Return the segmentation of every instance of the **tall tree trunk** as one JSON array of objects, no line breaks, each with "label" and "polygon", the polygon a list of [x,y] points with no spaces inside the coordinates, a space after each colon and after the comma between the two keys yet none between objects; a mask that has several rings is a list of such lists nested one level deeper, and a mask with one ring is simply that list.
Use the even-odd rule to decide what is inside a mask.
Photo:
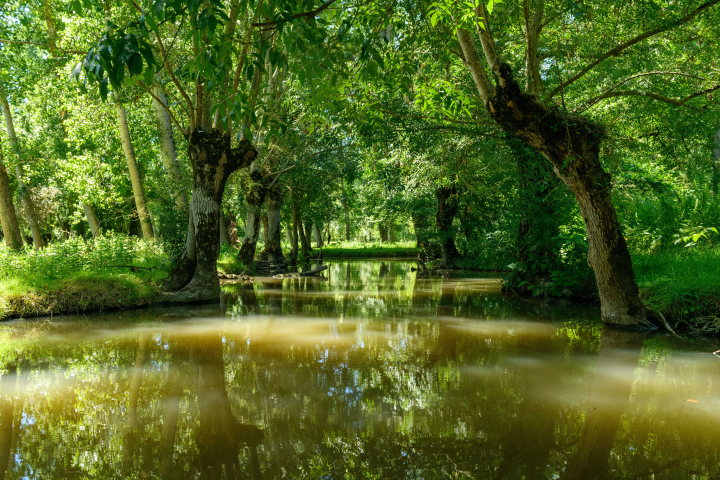
[{"label": "tall tree trunk", "polygon": [[11,146],[17,157],[15,171],[24,208],[33,239],[34,249],[43,249],[44,245],[34,205],[29,188],[25,185],[23,180],[22,165],[23,158],[21,150],[16,134],[10,108],[4,87],[0,82],[0,102],[2,106],[8,136]]},{"label": "tall tree trunk", "polygon": [[150,240],[154,238],[154,234],[149,216],[140,173],[137,163],[131,139],[127,121],[126,112],[124,106],[118,104],[117,108],[118,126],[127,165],[131,181],[135,202],[136,208],[141,226],[144,240]]},{"label": "tall tree trunk", "polygon": [[294,211],[294,215],[297,219],[297,228],[300,244],[301,253],[305,259],[309,259],[310,245],[310,238],[306,234],[306,229],[304,225],[298,208]]},{"label": "tall tree trunk", "polygon": [[594,272],[601,302],[602,320],[609,324],[652,327],[646,317],[646,310],[639,296],[639,289],[635,280],[632,262],[610,194],[611,178],[604,170],[599,159],[600,143],[605,134],[603,127],[586,119],[561,112],[558,108],[546,106],[535,95],[523,93],[513,75],[511,67],[497,59],[489,32],[481,36],[486,57],[498,84],[492,90],[474,44],[468,32],[458,28],[458,38],[471,74],[492,118],[507,132],[514,135],[543,154],[554,167],[555,172],[574,194],[579,206],[586,228],[589,246],[588,263]]},{"label": "tall tree trunk", "polygon": [[208,133],[196,128],[188,137],[188,155],[193,167],[193,193],[191,199],[188,232],[185,249],[164,286],[166,291],[175,292],[166,296],[166,301],[181,302],[219,299],[220,287],[217,272],[217,261],[219,253],[219,215],[222,198],[227,181],[231,173],[238,169],[248,167],[256,156],[256,151],[248,141],[241,141],[238,149],[230,149],[230,136],[216,131]]},{"label": "tall tree trunk", "polygon": [[4,164],[1,146],[0,147],[0,225],[2,228],[6,245],[10,248],[15,250],[19,250],[24,246],[17,219],[8,177],[5,164]]},{"label": "tall tree trunk", "polygon": [[265,214],[261,214],[261,219],[263,230],[264,244],[267,245],[269,241],[268,219],[268,216]]},{"label": "tall tree trunk", "polygon": [[226,219],[224,214],[221,209],[219,213],[219,239],[220,245],[230,245],[230,239],[227,226]]},{"label": "tall tree trunk", "polygon": [[153,98],[153,103],[156,121],[160,138],[161,156],[166,174],[169,181],[173,187],[174,199],[177,206],[181,208],[187,208],[187,197],[182,188],[182,177],[177,157],[176,146],[174,138],[171,120],[168,112],[166,108],[168,104],[166,95],[160,86],[156,85],[154,89],[154,93],[157,99]]},{"label": "tall tree trunk", "polygon": [[[305,224],[305,230],[304,228],[307,244],[307,248],[308,252],[312,252],[312,226],[313,224],[309,222]],[[307,254],[305,258],[308,258]]]},{"label": "tall tree trunk", "polygon": [[265,200],[265,208],[267,213],[266,236],[266,243],[261,255],[262,258],[268,260],[279,268],[283,268],[287,267],[288,263],[282,252],[281,241],[282,241],[281,230],[281,210],[284,199],[284,197],[280,183],[275,183],[272,187],[267,190]]},{"label": "tall tree trunk", "polygon": [[245,234],[237,257],[240,262],[249,267],[251,266],[254,259],[257,243],[259,237],[260,209],[266,194],[266,187],[262,180],[262,174],[257,166],[253,164],[249,172],[242,172],[241,183],[247,213],[246,222]]},{"label": "tall tree trunk", "polygon": [[390,243],[394,243],[395,241],[395,225],[392,225],[392,223],[389,229],[389,241]]},{"label": "tall tree trunk", "polygon": [[350,242],[350,219],[348,202],[346,189],[345,185],[344,178],[340,181],[342,181],[342,202],[344,214],[345,228],[345,240]]},{"label": "tall tree trunk", "polygon": [[94,238],[97,238],[99,234],[99,223],[93,207],[89,204],[82,202],[85,215],[91,230]]},{"label": "tall tree trunk", "polygon": [[378,229],[381,242],[382,243],[386,243],[387,241],[387,228],[383,225],[379,225]]},{"label": "tall tree trunk", "polygon": [[[567,462],[567,466],[560,478],[564,480],[603,480],[608,478],[608,462],[623,412],[630,399],[634,377],[633,372],[637,366],[644,338],[640,334],[606,328],[603,329],[597,370],[588,393],[588,403],[584,426],[575,455]],[[620,365],[624,367],[618,375]]]},{"label": "tall tree trunk", "polygon": [[440,240],[442,256],[442,264],[443,268],[451,268],[460,256],[455,244],[454,237],[454,232],[452,225],[455,216],[457,212],[457,188],[453,185],[451,186],[444,186],[437,189],[436,194],[438,202],[436,217],[436,224]]},{"label": "tall tree trunk", "polygon": [[302,231],[302,225],[301,225],[297,206],[293,204],[292,211],[292,224],[291,235],[292,239],[291,244],[291,250],[289,254],[289,265],[297,265],[298,252],[299,242],[299,236]]},{"label": "tall tree trunk", "polygon": [[316,245],[317,249],[323,247],[323,243],[322,234],[321,234],[319,229],[317,223],[313,223],[312,226],[313,235]]}]

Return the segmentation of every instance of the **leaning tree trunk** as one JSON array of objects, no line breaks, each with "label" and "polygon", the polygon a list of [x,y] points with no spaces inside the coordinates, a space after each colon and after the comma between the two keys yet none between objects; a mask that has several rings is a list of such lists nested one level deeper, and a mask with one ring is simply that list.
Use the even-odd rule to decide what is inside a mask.
[{"label": "leaning tree trunk", "polygon": [[192,301],[214,300],[219,298],[220,288],[217,272],[217,261],[219,254],[219,219],[221,202],[227,180],[233,171],[250,166],[257,153],[248,141],[243,140],[237,149],[230,149],[230,136],[215,130],[209,133],[197,128],[188,136],[188,155],[191,161],[193,170],[193,193],[191,198],[188,233],[185,249],[164,287],[166,291],[175,292],[166,296],[167,301],[187,302]]},{"label": "leaning tree trunk", "polygon": [[32,235],[35,249],[42,249],[44,245],[34,205],[30,191],[24,183],[23,179],[21,163],[22,159],[21,149],[16,134],[10,108],[4,88],[0,83],[0,102],[2,106],[8,136],[11,146],[18,158],[15,168],[16,176],[18,181],[20,194],[22,199],[24,209]]},{"label": "leaning tree trunk", "polygon": [[0,147],[0,225],[2,228],[6,244],[10,249],[19,250],[23,248],[23,243],[15,210],[8,177],[5,165],[3,161],[2,152]]},{"label": "leaning tree trunk", "polygon": [[436,192],[438,203],[436,218],[436,225],[440,238],[442,257],[442,268],[451,268],[460,256],[455,244],[452,224],[457,211],[457,188],[453,185],[438,188]]},{"label": "leaning tree trunk", "polygon": [[317,223],[313,223],[312,226],[313,235],[316,245],[317,248],[322,248],[324,244],[323,243],[322,235],[317,225]]},{"label": "leaning tree trunk", "polygon": [[264,260],[268,260],[277,267],[281,269],[287,267],[288,263],[282,252],[281,242],[282,238],[281,233],[281,208],[284,200],[284,196],[280,184],[277,182],[274,186],[267,190],[265,200],[265,208],[267,213],[266,236],[266,241],[265,246],[260,255]]},{"label": "leaning tree trunk", "polygon": [[161,151],[161,156],[167,177],[173,188],[173,194],[176,205],[181,208],[187,208],[187,197],[182,188],[182,177],[177,157],[176,148],[170,116],[166,108],[168,104],[166,95],[160,86],[155,86],[155,96],[158,98],[153,98],[153,103],[156,121],[160,137]]},{"label": "leaning tree trunk", "polygon": [[259,236],[260,214],[260,208],[264,200],[266,192],[266,188],[262,180],[262,176],[258,167],[254,163],[249,173],[243,173],[241,181],[242,189],[247,212],[245,233],[237,258],[242,263],[248,267],[252,266]]},{"label": "leaning tree trunk", "polygon": [[92,205],[83,202],[82,204],[86,218],[90,227],[93,237],[93,238],[97,238],[99,234],[99,223],[96,214]]},{"label": "leaning tree trunk", "polygon": [[140,174],[131,140],[125,109],[123,105],[117,105],[118,126],[124,153],[129,172],[133,192],[137,211],[142,230],[144,240],[150,240],[154,238],[154,235],[147,207]]},{"label": "leaning tree trunk", "polygon": [[611,177],[604,171],[599,158],[600,144],[605,133],[602,127],[583,118],[570,115],[542,104],[535,96],[522,93],[512,74],[511,66],[500,62],[493,68],[498,80],[497,87],[487,106],[491,115],[502,127],[542,153],[553,165],[555,172],[574,194],[585,224],[589,246],[588,263],[594,272],[601,302],[601,312],[603,321],[610,324],[630,326],[651,326],[646,317],[646,310],[639,296],[639,289],[635,280],[632,262],[611,197]]}]

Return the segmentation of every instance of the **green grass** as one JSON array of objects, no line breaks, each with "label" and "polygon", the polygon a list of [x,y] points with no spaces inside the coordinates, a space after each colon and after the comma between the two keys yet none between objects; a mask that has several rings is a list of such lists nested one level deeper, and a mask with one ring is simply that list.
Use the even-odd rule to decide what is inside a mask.
[{"label": "green grass", "polygon": [[[323,253],[323,258],[327,259],[334,258],[372,258],[413,257],[417,257],[417,250],[415,247],[415,241],[387,243],[373,242],[375,243],[347,242],[343,241],[341,242],[332,242],[322,249]],[[313,246],[313,250],[310,254],[311,258],[316,258],[319,250]]]},{"label": "green grass", "polygon": [[720,264],[720,248],[712,249],[685,249],[680,251],[655,254],[639,254],[633,256],[633,262],[642,298],[651,309],[664,315],[669,322],[684,322],[707,331],[717,333],[720,329]]},{"label": "green grass", "polygon": [[249,275],[252,275],[252,269],[246,266],[237,260],[238,250],[228,245],[222,245],[217,264],[217,271],[229,274],[240,274],[244,272]]},{"label": "green grass", "polygon": [[28,249],[17,253],[0,245],[0,319],[28,316],[49,315],[141,306],[149,304],[158,291],[157,285],[166,277],[171,267],[171,262],[158,243],[147,243],[133,237],[114,234],[109,234],[89,242],[76,238],[50,245],[39,251]]}]

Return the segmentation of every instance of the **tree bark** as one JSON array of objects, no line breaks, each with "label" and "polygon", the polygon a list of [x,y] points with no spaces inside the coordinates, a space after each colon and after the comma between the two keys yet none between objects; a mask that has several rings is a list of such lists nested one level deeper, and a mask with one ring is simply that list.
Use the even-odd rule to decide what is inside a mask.
[{"label": "tree bark", "polygon": [[387,234],[387,229],[383,224],[378,227],[381,243],[386,243],[388,235]]},{"label": "tree bark", "polygon": [[154,235],[148,212],[147,206],[143,189],[142,182],[133,147],[128,126],[126,112],[124,106],[118,104],[117,108],[118,126],[124,153],[129,172],[132,187],[137,211],[142,230],[143,238],[146,241],[154,239]]},{"label": "tree bark", "polygon": [[438,202],[438,207],[436,215],[436,224],[440,240],[442,256],[442,268],[452,268],[456,261],[460,256],[455,244],[452,224],[457,211],[457,190],[455,185],[441,187],[436,190],[436,194]]},{"label": "tree bark", "polygon": [[29,188],[24,184],[22,170],[22,162],[23,158],[21,150],[16,134],[10,108],[4,87],[0,82],[0,102],[2,106],[6,126],[9,140],[12,148],[17,156],[18,160],[15,167],[15,171],[18,182],[20,195],[22,199],[25,212],[32,235],[34,247],[36,249],[40,249],[44,247],[41,231],[38,223],[34,204]]},{"label": "tree bark", "polygon": [[93,238],[97,238],[99,234],[99,223],[93,207],[89,204],[82,202],[84,212],[92,233]]},{"label": "tree bark", "polygon": [[197,128],[188,137],[188,155],[191,161],[193,170],[193,193],[191,199],[188,232],[185,249],[164,287],[166,291],[175,292],[165,296],[165,301],[182,302],[212,300],[219,299],[220,287],[217,272],[217,261],[219,253],[219,217],[222,198],[227,180],[233,171],[248,167],[256,156],[256,151],[248,141],[241,141],[238,149],[230,149],[230,136],[216,130],[209,133]]},{"label": "tree bark", "polygon": [[350,242],[350,219],[348,202],[344,179],[342,179],[342,201],[344,214],[345,226],[345,240]]},{"label": "tree bark", "polygon": [[153,98],[153,103],[156,121],[160,138],[161,156],[163,164],[168,180],[173,187],[174,200],[178,207],[187,209],[187,197],[182,188],[182,177],[178,161],[171,120],[168,112],[166,108],[168,104],[166,95],[160,86],[155,85],[154,92],[157,99]]},{"label": "tree bark", "polygon": [[261,219],[263,230],[264,243],[267,245],[269,241],[268,218],[269,217],[265,214],[261,214]]},{"label": "tree bark", "polygon": [[5,242],[8,248],[16,250],[20,250],[23,246],[23,242],[18,223],[9,182],[9,179],[3,159],[1,147],[0,148],[0,225],[3,231]]},{"label": "tree bark", "polygon": [[265,198],[266,192],[266,187],[262,180],[262,174],[257,166],[253,164],[249,173],[244,173],[241,182],[242,189],[247,212],[245,234],[237,257],[240,262],[249,267],[251,266],[254,259],[257,243],[259,236],[260,212],[260,208]]},{"label": "tree bark", "polygon": [[301,253],[305,259],[309,259],[310,245],[310,240],[306,233],[306,229],[303,224],[302,219],[300,215],[299,209],[294,210],[294,214],[297,218],[297,228],[300,244]]},{"label": "tree bark", "polygon": [[313,223],[312,226],[313,235],[316,245],[317,248],[321,248],[324,246],[322,236],[319,229],[317,225],[317,223]]},{"label": "tree bark", "polygon": [[219,239],[220,245],[230,245],[230,240],[226,220],[224,213],[223,214],[222,209],[219,213],[219,226],[220,232]]},{"label": "tree bark", "polygon": [[[313,224],[308,222],[305,225],[304,231],[307,244],[307,249],[308,253],[313,251],[312,250],[312,226]],[[309,258],[307,254],[305,258]]]},{"label": "tree bark", "polygon": [[266,191],[265,202],[265,208],[267,213],[266,236],[266,243],[260,257],[273,263],[276,267],[283,268],[287,267],[288,263],[282,252],[281,242],[282,238],[281,231],[281,210],[284,199],[284,197],[280,183],[276,183]]},{"label": "tree bark", "polygon": [[292,239],[291,244],[291,250],[289,254],[289,265],[297,265],[298,252],[299,242],[299,236],[302,231],[302,225],[301,225],[297,206],[293,204],[292,211],[292,224],[291,235]]},{"label": "tree bark", "polygon": [[395,241],[395,226],[393,225],[391,225],[389,229],[389,241],[390,243],[394,243]]}]

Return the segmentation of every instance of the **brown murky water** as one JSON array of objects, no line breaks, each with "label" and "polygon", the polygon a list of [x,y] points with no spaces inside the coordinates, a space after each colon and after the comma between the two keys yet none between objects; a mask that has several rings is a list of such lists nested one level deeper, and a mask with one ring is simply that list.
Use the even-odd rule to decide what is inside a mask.
[{"label": "brown murky water", "polygon": [[16,322],[0,325],[0,468],[6,478],[69,479],[161,478],[254,479],[298,478],[319,479],[500,479],[591,478],[710,479],[720,476],[720,359],[703,350],[677,344],[663,334],[643,336],[604,329],[593,309],[502,298],[496,281],[489,279],[416,279],[407,262],[329,262],[329,280],[269,280],[251,287],[226,286],[220,305],[190,306]]}]

